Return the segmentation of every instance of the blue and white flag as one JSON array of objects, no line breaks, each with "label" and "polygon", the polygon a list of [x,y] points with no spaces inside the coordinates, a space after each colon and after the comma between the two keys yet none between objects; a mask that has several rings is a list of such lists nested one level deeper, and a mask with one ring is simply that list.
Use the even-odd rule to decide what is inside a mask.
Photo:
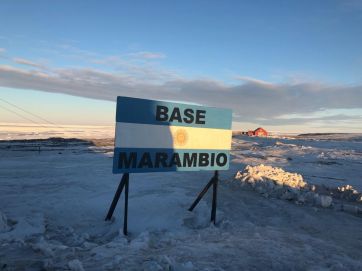
[{"label": "blue and white flag", "polygon": [[232,133],[231,129],[232,119],[232,110],[185,104],[125,97],[117,97],[116,128],[113,167],[113,173],[155,172],[170,171],[222,170],[228,169]]}]

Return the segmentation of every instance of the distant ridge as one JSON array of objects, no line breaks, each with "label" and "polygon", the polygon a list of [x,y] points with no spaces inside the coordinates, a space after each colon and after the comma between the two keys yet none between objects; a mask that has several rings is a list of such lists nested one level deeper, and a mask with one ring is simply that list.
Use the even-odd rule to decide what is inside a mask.
[{"label": "distant ridge", "polygon": [[303,134],[298,134],[298,136],[314,136],[329,135],[344,135],[357,134],[359,133],[301,133]]}]

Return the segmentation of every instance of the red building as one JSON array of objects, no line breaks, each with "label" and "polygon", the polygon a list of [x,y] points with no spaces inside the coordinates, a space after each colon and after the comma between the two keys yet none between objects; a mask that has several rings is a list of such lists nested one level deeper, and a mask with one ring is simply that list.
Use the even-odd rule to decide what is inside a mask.
[{"label": "red building", "polygon": [[257,129],[253,131],[253,135],[256,136],[264,136],[264,137],[268,136],[268,132],[264,129],[260,127],[258,128]]},{"label": "red building", "polygon": [[268,132],[263,128],[260,127],[254,130],[254,131],[252,130],[241,132],[242,135],[255,136],[266,137],[268,136]]}]

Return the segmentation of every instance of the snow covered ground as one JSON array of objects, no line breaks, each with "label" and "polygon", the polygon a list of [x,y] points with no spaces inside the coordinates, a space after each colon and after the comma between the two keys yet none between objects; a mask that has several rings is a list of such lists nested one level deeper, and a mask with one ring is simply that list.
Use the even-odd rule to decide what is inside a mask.
[{"label": "snow covered ground", "polygon": [[[212,172],[130,174],[129,223],[129,236],[124,237],[122,233],[123,217],[123,195],[120,201],[112,221],[105,223],[104,219],[121,175],[112,175],[112,140],[96,140],[96,145],[86,140],[48,140],[32,142],[20,141],[0,141],[0,270],[362,270],[362,216],[357,212],[344,212],[332,207],[323,208],[313,204],[305,204],[292,200],[285,200],[259,193],[234,178],[238,170],[243,171],[246,165],[256,166],[262,164],[301,174],[305,183],[331,187],[351,185],[357,190],[362,191],[362,142],[357,138],[320,140],[320,138],[272,139],[241,137],[233,138],[232,162],[230,170],[220,173],[217,216],[217,226],[210,224],[210,191],[191,214],[187,209],[212,175]],[[361,206],[360,202],[347,202],[353,206]]]}]

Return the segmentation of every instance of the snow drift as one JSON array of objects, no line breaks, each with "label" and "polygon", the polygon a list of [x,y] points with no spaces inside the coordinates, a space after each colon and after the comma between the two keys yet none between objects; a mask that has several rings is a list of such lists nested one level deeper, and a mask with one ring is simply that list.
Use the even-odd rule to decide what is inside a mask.
[{"label": "snow drift", "polygon": [[261,165],[253,166],[247,165],[243,171],[238,171],[235,176],[236,180],[240,181],[242,186],[247,186],[261,194],[265,197],[270,197],[293,201],[298,204],[303,204],[307,203],[326,208],[331,207],[336,203],[336,207],[339,206],[341,210],[358,214],[362,213],[362,209],[358,206],[352,206],[352,207],[342,203],[338,205],[341,199],[349,202],[362,203],[362,195],[350,185],[332,188],[321,185],[310,184],[303,179],[302,175],[285,171],[281,168],[259,164]]}]

